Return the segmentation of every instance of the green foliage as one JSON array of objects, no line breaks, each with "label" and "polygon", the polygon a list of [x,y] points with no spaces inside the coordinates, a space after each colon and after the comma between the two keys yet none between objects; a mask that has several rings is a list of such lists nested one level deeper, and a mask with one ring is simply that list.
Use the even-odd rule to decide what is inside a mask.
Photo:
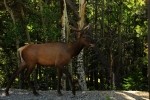
[{"label": "green foliage", "polygon": [[108,100],[112,100],[108,94],[105,99]]},{"label": "green foliage", "polygon": [[[89,90],[100,89],[114,89],[111,83],[110,78],[110,65],[111,61],[110,57],[112,54],[112,60],[113,64],[112,67],[112,71],[115,76],[115,80],[120,79],[119,81],[115,81],[115,84],[121,84],[121,86],[116,87],[116,89],[135,90],[147,90],[147,69],[148,57],[147,42],[147,33],[148,29],[147,24],[146,5],[144,0],[109,0],[109,2],[106,0],[88,0],[86,8],[86,21],[92,23],[91,33],[94,33],[94,36],[90,36],[95,38],[97,48],[94,52],[90,53],[85,53],[84,62],[85,67],[86,65],[87,76],[90,81]],[[61,21],[61,6],[57,0],[53,0],[48,3],[42,2],[42,11],[40,8],[39,0],[28,0],[21,3],[24,5],[24,17],[21,21],[17,16],[15,25],[13,24],[12,19],[9,13],[5,10],[0,11],[0,87],[4,86],[7,81],[17,67],[17,46],[16,44],[19,39],[19,46],[22,46],[27,40],[27,36],[25,30],[26,27],[29,34],[32,42],[37,43],[42,43],[54,41],[59,41],[61,34],[60,19]],[[46,88],[51,87],[51,89],[56,89],[56,83],[57,79],[56,74],[56,70],[46,69],[42,68],[38,68],[37,72],[38,74],[37,79],[42,85],[44,82]],[[94,77],[96,77],[101,80],[96,87],[94,82],[96,81]],[[20,78],[19,78],[14,82],[13,86],[16,87],[18,86]],[[76,63],[74,60],[73,67],[73,71],[76,72]],[[94,72],[92,73],[88,73],[89,68]],[[30,76],[33,80],[35,79],[34,75]],[[93,80],[89,79],[92,75],[93,77]],[[97,73],[97,76],[93,76],[95,74],[93,73]],[[110,99],[109,95],[106,99]],[[97,68],[97,71],[92,70]],[[69,15],[73,17],[72,13]],[[102,84],[102,87],[99,86]]]},{"label": "green foliage", "polygon": [[147,90],[148,89],[148,85],[146,84],[145,79],[142,74],[142,72],[138,71],[140,72],[133,72],[133,74],[129,75],[125,78],[124,79],[123,84],[122,85],[124,90]]},{"label": "green foliage", "polygon": [[[33,14],[32,13],[28,15],[28,19],[27,19],[28,21],[27,28],[30,34],[31,40],[34,42],[44,42],[53,41],[57,41],[60,36],[61,32],[60,33],[61,29],[58,28],[60,17],[59,9],[57,9],[59,5],[56,2],[54,7],[54,5],[52,6],[53,5],[48,5],[45,3],[44,2],[42,6],[43,10],[41,12],[40,9],[37,15]],[[36,9],[37,8],[33,6],[35,5],[29,5],[32,7]]]},{"label": "green foliage", "polygon": [[4,81],[4,75],[5,75],[0,69],[0,87],[1,87]]},{"label": "green foliage", "polygon": [[129,78],[125,78],[124,81],[123,88],[126,90],[132,89],[134,87],[135,83],[131,77],[127,77]]}]

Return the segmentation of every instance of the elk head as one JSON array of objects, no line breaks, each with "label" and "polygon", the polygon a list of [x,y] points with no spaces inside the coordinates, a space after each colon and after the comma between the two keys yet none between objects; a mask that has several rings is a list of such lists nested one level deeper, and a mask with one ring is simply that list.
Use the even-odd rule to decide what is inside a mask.
[{"label": "elk head", "polygon": [[77,32],[76,37],[77,37],[77,41],[84,45],[86,47],[94,47],[94,45],[95,47],[94,42],[91,37],[89,27],[90,29],[90,24],[88,24],[88,25],[84,27],[80,30],[72,26],[71,25],[71,29]]}]

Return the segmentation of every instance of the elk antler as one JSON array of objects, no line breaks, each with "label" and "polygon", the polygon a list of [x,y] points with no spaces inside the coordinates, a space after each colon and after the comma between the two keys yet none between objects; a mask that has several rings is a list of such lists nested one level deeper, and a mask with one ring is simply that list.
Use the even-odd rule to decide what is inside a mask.
[{"label": "elk antler", "polygon": [[75,31],[80,32],[86,29],[90,29],[88,28],[92,25],[90,23],[84,27],[80,30],[71,25],[70,26],[71,29]]},{"label": "elk antler", "polygon": [[90,22],[89,24],[85,26],[82,30],[89,29],[90,25],[91,26]]},{"label": "elk antler", "polygon": [[80,38],[83,33],[84,35],[84,31],[89,29],[89,28],[91,24],[89,24],[87,25],[80,30],[71,25],[70,24],[70,28],[74,31],[79,32],[77,34],[77,38]]}]

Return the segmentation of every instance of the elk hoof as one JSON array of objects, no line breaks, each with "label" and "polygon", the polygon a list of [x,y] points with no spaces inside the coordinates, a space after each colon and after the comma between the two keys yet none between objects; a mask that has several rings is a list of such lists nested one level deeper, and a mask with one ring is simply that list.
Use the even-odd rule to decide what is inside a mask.
[{"label": "elk hoof", "polygon": [[75,96],[73,93],[70,97],[70,98],[74,98]]},{"label": "elk hoof", "polygon": [[75,89],[76,88],[73,88],[72,93],[75,97],[76,92]]},{"label": "elk hoof", "polygon": [[75,91],[74,91],[72,93],[75,97]]},{"label": "elk hoof", "polygon": [[9,92],[7,91],[5,91],[5,96],[9,96]]},{"label": "elk hoof", "polygon": [[58,93],[58,96],[62,96],[63,94],[62,93]]}]

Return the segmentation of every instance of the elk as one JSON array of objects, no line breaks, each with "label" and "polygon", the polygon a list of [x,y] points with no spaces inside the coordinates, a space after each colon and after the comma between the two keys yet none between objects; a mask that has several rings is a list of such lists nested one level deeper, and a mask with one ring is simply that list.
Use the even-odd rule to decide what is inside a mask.
[{"label": "elk", "polygon": [[32,89],[34,95],[38,95],[38,93],[30,80],[30,75],[35,68],[35,65],[38,64],[48,67],[52,65],[56,67],[57,69],[58,76],[58,80],[57,89],[58,95],[62,95],[61,90],[60,92],[61,82],[61,78],[63,73],[66,74],[71,86],[72,94],[75,95],[75,87],[74,89],[72,78],[69,72],[66,67],[65,67],[74,56],[77,56],[84,47],[92,47],[94,46],[93,41],[88,34],[86,34],[87,31],[89,27],[89,25],[83,28],[84,29],[78,30],[73,28],[73,30],[77,31],[77,38],[75,42],[71,43],[65,43],[57,42],[53,43],[35,44],[28,44],[24,46],[19,48],[18,51],[20,55],[20,59],[21,59],[19,68],[14,72],[9,81],[7,84],[5,91],[6,96],[10,95],[9,94],[9,89],[11,86],[11,85],[18,74],[25,70],[26,70],[25,76],[25,80],[27,80],[29,85]]}]

